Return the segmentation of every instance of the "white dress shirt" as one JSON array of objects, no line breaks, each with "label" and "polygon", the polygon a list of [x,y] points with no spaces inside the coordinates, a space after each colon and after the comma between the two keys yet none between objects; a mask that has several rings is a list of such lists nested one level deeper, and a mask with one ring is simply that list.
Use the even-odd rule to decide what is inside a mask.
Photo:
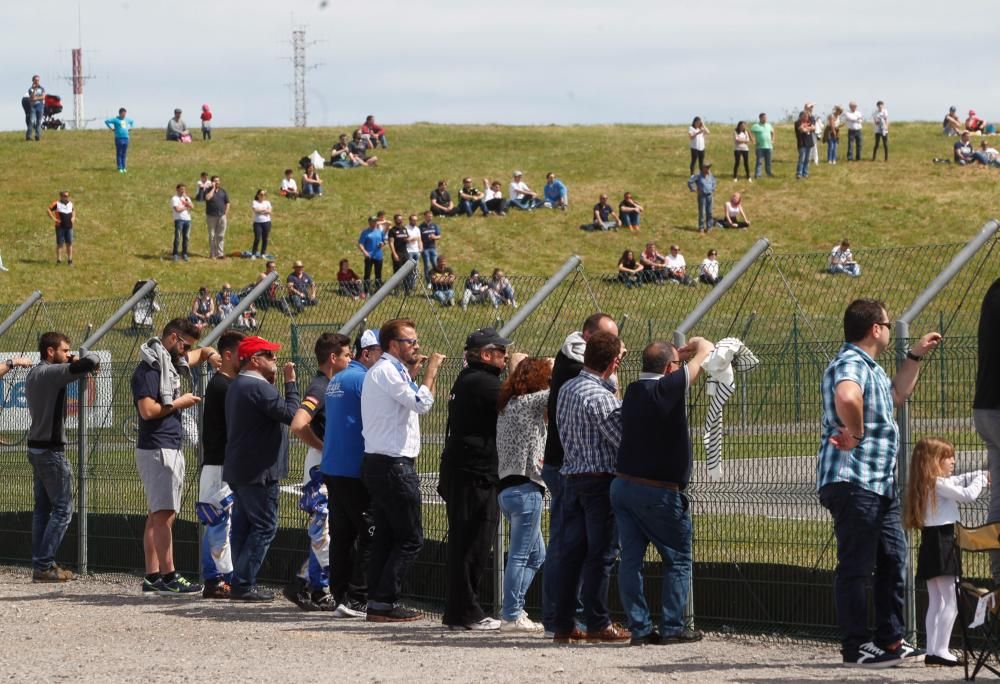
[{"label": "white dress shirt", "polygon": [[414,459],[419,455],[421,441],[418,415],[426,414],[433,406],[434,396],[424,384],[418,387],[412,380],[406,367],[386,351],[380,359],[366,374],[362,388],[361,407],[365,452]]}]

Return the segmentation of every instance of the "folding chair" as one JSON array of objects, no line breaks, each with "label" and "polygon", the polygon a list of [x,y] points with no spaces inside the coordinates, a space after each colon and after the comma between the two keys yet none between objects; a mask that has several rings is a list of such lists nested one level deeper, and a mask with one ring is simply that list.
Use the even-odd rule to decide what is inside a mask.
[{"label": "folding chair", "polygon": [[[1000,589],[991,590],[977,586],[971,579],[960,577],[956,586],[959,614],[958,620],[961,624],[963,648],[963,656],[965,660],[965,679],[971,682],[984,667],[1000,678]],[[963,551],[981,553],[995,550],[1000,552],[1000,523],[993,523],[971,528],[955,523],[955,542],[958,554]],[[977,605],[984,600],[988,603],[984,622],[975,628],[970,627]]]}]

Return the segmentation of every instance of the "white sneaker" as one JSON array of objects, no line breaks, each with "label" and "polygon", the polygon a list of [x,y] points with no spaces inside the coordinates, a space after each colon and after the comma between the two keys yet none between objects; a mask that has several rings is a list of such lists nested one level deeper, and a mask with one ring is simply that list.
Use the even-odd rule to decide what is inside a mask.
[{"label": "white sneaker", "polygon": [[535,633],[545,631],[542,625],[531,620],[526,613],[522,612],[520,616],[514,621],[501,620],[500,631],[521,632],[530,632]]},{"label": "white sneaker", "polygon": [[331,612],[331,617],[341,619],[358,618],[362,618],[366,617],[366,613],[362,611],[352,608],[345,604],[342,603],[337,606],[335,610]]},{"label": "white sneaker", "polygon": [[501,621],[490,617],[486,617],[481,620],[464,626],[465,630],[478,631],[492,631],[499,630],[501,626]]}]

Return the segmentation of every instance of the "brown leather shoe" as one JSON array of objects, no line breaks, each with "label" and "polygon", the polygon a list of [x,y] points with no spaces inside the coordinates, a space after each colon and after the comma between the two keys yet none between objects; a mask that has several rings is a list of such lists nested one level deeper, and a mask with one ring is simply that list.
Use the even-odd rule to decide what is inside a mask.
[{"label": "brown leather shoe", "polygon": [[565,644],[578,643],[586,639],[587,634],[575,626],[571,633],[560,632],[556,632],[553,637],[553,643],[558,644]]},{"label": "brown leather shoe", "polygon": [[587,632],[586,637],[587,642],[609,643],[630,641],[632,635],[630,631],[617,623],[613,623],[598,632]]},{"label": "brown leather shoe", "polygon": [[61,568],[55,564],[46,570],[33,570],[32,581],[35,583],[63,583],[76,579],[75,575],[71,571]]}]

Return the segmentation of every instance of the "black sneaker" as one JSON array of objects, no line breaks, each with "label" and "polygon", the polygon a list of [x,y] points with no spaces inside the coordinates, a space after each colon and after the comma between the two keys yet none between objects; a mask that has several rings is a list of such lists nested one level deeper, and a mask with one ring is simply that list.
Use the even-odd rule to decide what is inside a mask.
[{"label": "black sneaker", "polygon": [[629,645],[632,646],[659,645],[661,642],[661,638],[658,632],[655,629],[645,635],[641,636],[633,636],[630,641]]},{"label": "black sneaker", "polygon": [[202,584],[192,583],[178,573],[174,579],[168,582],[163,579],[162,586],[159,591],[159,595],[188,598],[193,598],[201,595],[203,588]]},{"label": "black sneaker", "polygon": [[158,596],[164,587],[162,578],[158,578],[154,583],[144,577],[141,589],[142,595],[148,597]]},{"label": "black sneaker", "polygon": [[317,609],[312,600],[310,592],[301,582],[296,581],[285,585],[282,591],[283,596],[302,610],[307,611],[312,611]]},{"label": "black sneaker", "polygon": [[861,667],[871,669],[883,669],[898,666],[903,660],[898,649],[894,652],[888,652],[878,647],[872,642],[866,642],[853,651],[843,651],[843,665],[850,667]]},{"label": "black sneaker", "polygon": [[704,633],[699,630],[694,630],[686,628],[681,631],[672,635],[661,635],[659,643],[663,645],[685,643],[692,643],[700,641],[704,637]]},{"label": "black sneaker", "polygon": [[421,612],[396,604],[391,609],[385,610],[376,609],[369,607],[367,611],[367,621],[372,622],[410,622],[419,620],[424,616]]},{"label": "black sneaker", "polygon": [[322,592],[313,595],[311,601],[315,610],[331,612],[336,611],[338,604],[335,598],[329,593]]},{"label": "black sneaker", "polygon": [[894,653],[899,655],[900,659],[910,662],[920,662],[924,661],[926,654],[926,650],[909,643],[904,638],[895,650],[889,652]]},{"label": "black sneaker", "polygon": [[261,589],[255,586],[247,590],[240,591],[232,588],[230,599],[234,600],[256,603],[270,602],[274,600],[274,595],[272,591]]}]

